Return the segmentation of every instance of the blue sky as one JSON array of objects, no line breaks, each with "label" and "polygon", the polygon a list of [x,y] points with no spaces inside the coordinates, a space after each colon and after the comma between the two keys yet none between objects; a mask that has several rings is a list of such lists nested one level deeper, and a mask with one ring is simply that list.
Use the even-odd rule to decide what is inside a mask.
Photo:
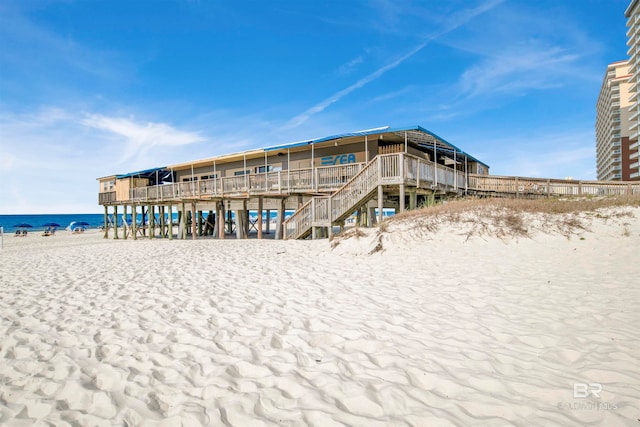
[{"label": "blue sky", "polygon": [[98,177],[267,146],[387,125],[396,126],[421,125],[490,165],[492,174],[583,179],[595,179],[595,105],[607,64],[627,58],[624,11],[630,0],[457,0],[437,1],[373,0],[283,1],[127,0],[92,1],[2,0],[0,10],[0,213],[81,213],[102,212],[97,203]]}]

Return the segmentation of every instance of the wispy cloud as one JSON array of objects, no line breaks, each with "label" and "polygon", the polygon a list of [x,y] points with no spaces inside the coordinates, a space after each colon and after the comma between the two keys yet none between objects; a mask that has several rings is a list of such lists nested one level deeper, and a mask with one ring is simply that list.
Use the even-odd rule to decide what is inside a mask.
[{"label": "wispy cloud", "polygon": [[97,212],[96,196],[97,188],[95,178],[109,174],[127,172],[170,163],[178,156],[193,158],[191,147],[206,139],[197,132],[180,130],[166,123],[145,123],[129,118],[99,114],[79,114],[67,109],[48,107],[26,115],[0,111],[0,171],[4,176],[0,193],[0,213],[85,212]]},{"label": "wispy cloud", "polygon": [[596,179],[595,164],[594,131],[584,129],[569,129],[561,130],[549,128],[540,130],[527,136],[515,135],[509,138],[495,138],[475,141],[476,148],[473,152],[492,166],[491,174],[531,177],[560,178],[571,177],[575,179]]},{"label": "wispy cloud", "polygon": [[339,67],[338,68],[337,72],[341,75],[346,75],[352,73],[356,68],[359,64],[363,63],[363,56],[359,55]]},{"label": "wispy cloud", "polygon": [[128,118],[111,117],[94,114],[88,114],[81,122],[83,125],[110,133],[122,138],[126,144],[123,150],[122,162],[144,154],[155,147],[162,146],[180,146],[202,142],[205,140],[199,133],[180,131],[167,124],[149,122],[142,124]]},{"label": "wispy cloud", "polygon": [[569,70],[579,61],[580,55],[572,53],[559,47],[552,47],[516,52],[508,52],[501,55],[487,58],[481,63],[473,66],[465,71],[460,78],[459,85],[460,95],[465,98],[470,98],[490,94],[508,93],[512,95],[523,94],[530,90],[548,89],[559,86],[559,76],[567,75]]},{"label": "wispy cloud", "polygon": [[291,119],[283,128],[293,128],[299,126],[307,121],[310,117],[323,111],[331,105],[337,102],[354,91],[376,80],[382,76],[387,72],[397,67],[407,60],[415,55],[427,46],[431,41],[435,40],[444,35],[461,27],[479,15],[492,9],[505,0],[488,0],[476,8],[464,10],[453,16],[440,28],[428,36],[419,44],[414,47],[403,55],[391,62],[383,66],[351,85],[337,92],[331,96]]}]

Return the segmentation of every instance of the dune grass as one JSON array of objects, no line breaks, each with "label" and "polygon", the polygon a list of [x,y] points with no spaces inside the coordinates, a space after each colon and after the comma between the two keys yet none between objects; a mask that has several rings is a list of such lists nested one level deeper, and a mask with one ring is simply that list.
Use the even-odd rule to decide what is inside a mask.
[{"label": "dune grass", "polygon": [[432,206],[404,212],[396,215],[379,224],[378,233],[383,234],[390,228],[402,227],[402,224],[412,224],[415,233],[423,235],[437,231],[444,224],[460,226],[469,239],[474,236],[494,236],[499,238],[528,237],[534,232],[542,232],[562,235],[568,238],[572,235],[589,229],[589,218],[616,219],[633,216],[631,211],[623,208],[640,207],[640,195],[624,196],[527,199],[491,198],[465,198],[449,201]]}]

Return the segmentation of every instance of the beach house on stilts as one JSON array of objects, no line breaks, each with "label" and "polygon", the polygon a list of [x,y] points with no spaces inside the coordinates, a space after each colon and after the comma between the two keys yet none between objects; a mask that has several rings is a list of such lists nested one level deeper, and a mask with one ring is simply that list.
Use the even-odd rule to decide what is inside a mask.
[{"label": "beach house on stilts", "polygon": [[[99,204],[104,206],[105,238],[113,230],[113,237],[119,239],[117,223],[124,226],[122,237],[177,238],[185,239],[208,235],[222,239],[232,234],[241,239],[254,232],[261,239],[265,233],[279,239],[330,237],[335,229],[354,217],[360,225],[372,225],[382,220],[385,210],[402,211],[433,203],[437,200],[468,193],[512,197],[548,197],[552,195],[617,194],[640,193],[640,183],[583,181],[495,176],[489,175],[489,166],[433,133],[419,126],[396,128],[386,126],[378,128],[252,150],[129,173],[100,177]],[[131,217],[131,222],[119,220]],[[276,213],[273,224],[271,213]]]},{"label": "beach house on stilts", "polygon": [[[104,205],[106,237],[114,219],[142,217],[143,221],[125,223],[124,237],[175,237],[182,238],[212,235],[222,238],[232,233],[238,238],[246,238],[252,229],[260,239],[266,233],[274,233],[275,238],[295,239],[299,238],[329,236],[334,226],[338,226],[355,213],[361,223],[370,225],[381,219],[385,209],[402,210],[465,191],[468,174],[488,174],[489,167],[433,133],[420,127],[393,128],[389,126],[252,150],[135,172],[108,176],[100,178],[99,204]],[[277,213],[273,225],[271,212]],[[177,212],[178,220],[174,222],[173,212]],[[267,223],[262,224],[265,210]],[[115,227],[114,238],[120,237]]]}]

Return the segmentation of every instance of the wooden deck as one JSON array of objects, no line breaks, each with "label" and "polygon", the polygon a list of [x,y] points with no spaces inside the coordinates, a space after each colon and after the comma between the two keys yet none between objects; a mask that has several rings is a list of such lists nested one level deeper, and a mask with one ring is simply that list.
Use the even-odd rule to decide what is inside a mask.
[{"label": "wooden deck", "polygon": [[273,172],[135,188],[130,190],[129,201],[116,200],[115,192],[99,193],[100,205],[168,205],[188,202],[193,204],[205,201],[262,198],[276,198],[282,200],[295,195],[311,196],[310,200],[301,206],[283,224],[283,239],[307,238],[314,228],[325,228],[330,235],[333,226],[339,224],[373,199],[377,199],[378,219],[381,220],[384,206],[384,195],[394,194],[399,201],[399,210],[404,210],[405,194],[409,192],[436,195],[440,196],[470,194],[495,197],[520,197],[527,198],[640,194],[640,182],[583,181],[469,174],[405,153],[380,154],[366,164],[359,163],[286,171]]},{"label": "wooden deck", "polygon": [[377,156],[347,183],[329,196],[315,196],[285,221],[284,229],[285,239],[294,239],[307,237],[314,227],[326,227],[330,230],[361,207],[377,194],[379,218],[382,212],[382,194],[385,186],[398,186],[400,191],[400,208],[404,210],[404,194],[407,189],[427,189],[444,194],[450,193],[505,197],[524,197],[533,198],[540,197],[597,196],[631,194],[640,194],[640,182],[613,182],[564,180],[467,174],[403,153]]}]

